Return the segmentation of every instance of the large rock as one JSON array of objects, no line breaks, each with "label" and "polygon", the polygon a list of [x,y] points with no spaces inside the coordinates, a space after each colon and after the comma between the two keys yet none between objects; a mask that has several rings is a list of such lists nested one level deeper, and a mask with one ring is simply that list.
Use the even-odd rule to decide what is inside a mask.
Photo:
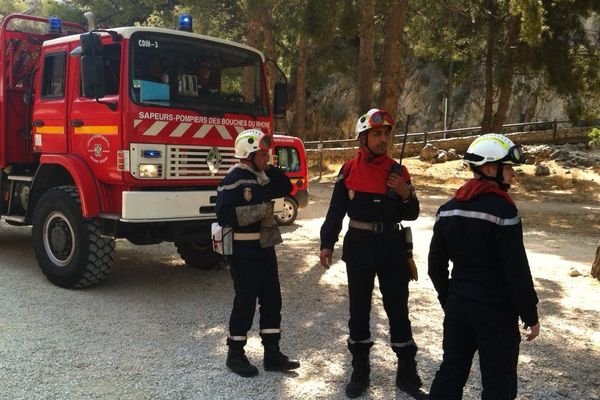
[{"label": "large rock", "polygon": [[426,144],[422,149],[419,156],[420,160],[426,162],[435,163],[435,160],[437,156],[439,150],[437,148],[430,144]]}]

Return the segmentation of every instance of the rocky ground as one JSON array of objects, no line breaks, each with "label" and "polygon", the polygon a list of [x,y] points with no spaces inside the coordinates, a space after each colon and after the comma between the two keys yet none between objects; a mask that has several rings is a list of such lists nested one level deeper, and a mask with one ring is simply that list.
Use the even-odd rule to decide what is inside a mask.
[{"label": "rocky ground", "polygon": [[[247,347],[249,358],[260,367],[257,378],[245,379],[230,374],[224,365],[226,328],[233,292],[228,270],[198,271],[185,266],[171,244],[136,246],[118,240],[114,269],[106,281],[96,288],[74,291],[60,289],[50,284],[39,270],[32,250],[30,229],[12,227],[0,221],[0,392],[5,399],[344,399],[343,388],[348,378],[346,274],[338,246],[334,254],[334,265],[326,272],[318,263],[318,232],[328,205],[335,168],[320,182],[312,181],[310,203],[293,226],[283,228],[284,244],[278,247],[283,300],[283,351],[302,360],[302,367],[292,374],[266,373],[261,367],[262,351],[255,325]],[[600,308],[599,304],[600,282],[588,276],[599,237],[598,176],[591,167],[566,169],[560,161],[546,161],[553,172],[548,176],[534,176],[535,165],[524,165],[513,194],[523,215],[527,251],[540,301],[541,335],[535,341],[522,344],[519,365],[519,400],[600,399]],[[415,338],[419,346],[418,364],[427,389],[440,362],[443,316],[426,271],[427,250],[436,209],[468,175],[458,161],[432,165],[413,159],[406,160],[421,199],[422,214],[412,225],[420,280],[411,284],[410,309]],[[379,293],[375,292],[372,317],[373,339],[371,387],[365,399],[409,399],[394,388],[395,356],[388,346],[387,323]],[[480,379],[476,360],[463,398],[480,399]]]}]

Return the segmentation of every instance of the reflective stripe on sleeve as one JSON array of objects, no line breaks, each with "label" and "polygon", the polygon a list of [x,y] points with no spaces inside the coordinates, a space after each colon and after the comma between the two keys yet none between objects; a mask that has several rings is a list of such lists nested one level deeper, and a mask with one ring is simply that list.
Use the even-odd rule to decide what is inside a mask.
[{"label": "reflective stripe on sleeve", "polygon": [[239,180],[231,184],[227,185],[219,186],[216,191],[230,190],[234,189],[243,184],[258,184],[258,182],[259,181],[250,179],[251,180]]},{"label": "reflective stripe on sleeve", "polygon": [[446,217],[452,217],[456,216],[483,220],[494,223],[501,226],[510,226],[519,224],[521,219],[519,213],[515,218],[504,219],[493,215],[488,213],[455,209],[455,210],[442,211],[436,216],[436,220]]}]

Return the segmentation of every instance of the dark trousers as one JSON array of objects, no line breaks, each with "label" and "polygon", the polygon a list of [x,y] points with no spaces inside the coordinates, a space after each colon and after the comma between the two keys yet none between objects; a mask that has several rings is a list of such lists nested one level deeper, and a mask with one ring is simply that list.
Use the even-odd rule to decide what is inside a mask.
[{"label": "dark trousers", "polygon": [[442,363],[434,378],[428,399],[461,399],[463,388],[468,378],[475,350],[479,352],[483,391],[481,396],[482,400],[513,400],[517,394],[517,366],[520,338],[517,313],[511,309],[497,305],[481,304],[450,295],[445,306],[443,347],[444,353]]},{"label": "dark trousers", "polygon": [[281,321],[281,308],[282,304],[276,255],[274,248],[263,249],[256,245],[249,248],[234,248],[234,254],[229,257],[230,269],[234,284],[235,294],[229,322],[230,337],[244,337],[251,328],[255,313],[257,298],[260,306],[260,329],[279,329]]},{"label": "dark trousers", "polygon": [[398,267],[383,268],[375,270],[362,268],[358,266],[347,264],[347,269],[350,311],[349,327],[351,340],[357,342],[363,341],[370,338],[370,315],[375,276],[378,277],[384,308],[389,320],[391,343],[404,343],[412,341],[412,334],[411,325],[408,314],[408,279],[407,272],[402,270]]}]

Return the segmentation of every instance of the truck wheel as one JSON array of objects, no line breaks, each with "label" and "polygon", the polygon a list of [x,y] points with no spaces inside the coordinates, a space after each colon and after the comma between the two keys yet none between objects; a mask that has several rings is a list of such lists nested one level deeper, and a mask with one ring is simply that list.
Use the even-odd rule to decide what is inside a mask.
[{"label": "truck wheel", "polygon": [[296,202],[293,198],[289,197],[284,197],[283,209],[281,213],[275,215],[275,218],[279,225],[283,225],[285,226],[293,224],[296,219],[298,212],[298,206]]},{"label": "truck wheel", "polygon": [[174,242],[178,252],[184,262],[191,267],[205,270],[212,269],[224,265],[225,261],[222,255],[214,252],[212,249],[212,240],[208,237],[204,239],[183,240]]},{"label": "truck wheel", "polygon": [[40,198],[34,211],[32,228],[34,249],[39,264],[47,279],[58,286],[65,288],[81,288],[95,285],[104,279],[109,272],[112,265],[115,246],[115,240],[102,238],[99,222],[83,218],[77,189],[73,186],[61,186],[48,191]]}]

